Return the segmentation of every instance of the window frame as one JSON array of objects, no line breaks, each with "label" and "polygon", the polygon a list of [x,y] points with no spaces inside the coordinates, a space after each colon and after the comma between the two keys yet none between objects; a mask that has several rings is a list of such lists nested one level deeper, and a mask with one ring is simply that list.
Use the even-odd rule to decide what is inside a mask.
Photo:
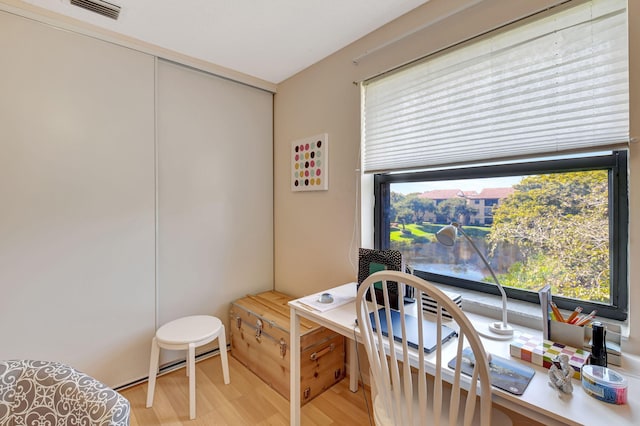
[{"label": "window frame", "polygon": [[[583,156],[568,158],[513,162],[504,164],[472,165],[466,167],[444,168],[410,172],[374,174],[374,245],[376,249],[388,249],[390,245],[390,220],[383,220],[390,207],[390,184],[414,182],[453,180],[498,177],[592,170],[609,170],[609,194],[610,218],[609,222],[611,287],[610,304],[580,301],[580,304],[587,312],[597,308],[598,316],[618,320],[626,320],[628,315],[628,205],[628,152],[624,150],[615,150],[605,155]],[[498,288],[493,284],[415,270],[415,274],[427,280],[489,294],[500,295]],[[510,298],[540,304],[537,292],[505,287],[506,294]],[[576,299],[554,296],[554,300],[561,309],[573,310],[576,305]]]}]

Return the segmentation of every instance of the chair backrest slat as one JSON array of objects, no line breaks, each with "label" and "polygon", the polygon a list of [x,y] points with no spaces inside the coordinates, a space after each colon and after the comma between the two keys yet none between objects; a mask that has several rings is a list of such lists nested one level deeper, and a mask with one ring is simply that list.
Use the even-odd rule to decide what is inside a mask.
[{"label": "chair backrest slat", "polygon": [[[358,322],[362,338],[369,360],[376,422],[388,422],[395,425],[432,424],[448,424],[458,424],[458,418],[462,416],[463,424],[468,425],[472,423],[479,400],[480,425],[489,426],[491,421],[491,390],[488,359],[479,336],[462,310],[443,292],[434,285],[413,275],[395,271],[380,271],[368,277],[359,287],[356,302]],[[438,342],[442,341],[444,324],[459,331],[457,341],[437,345],[434,353],[428,354],[410,347],[407,335],[407,321],[415,320],[418,324],[410,324],[418,330],[418,348],[424,347],[425,333],[423,322],[415,317],[426,318],[423,309],[427,297],[436,302],[436,315],[428,314],[428,320],[435,322]],[[416,303],[410,307],[416,312],[408,312],[401,299],[397,305],[401,322],[399,328],[392,327],[391,297],[405,294],[404,285],[412,286],[415,290]],[[473,372],[471,377],[461,374],[462,364],[473,363]],[[470,346],[474,360],[463,359],[463,348]],[[453,371],[446,365],[454,355],[457,361]],[[383,335],[381,316],[386,323],[387,336]],[[394,292],[388,291],[391,281],[398,286]],[[444,311],[452,320],[444,319]],[[460,390],[466,389],[466,396]],[[428,363],[427,358],[434,360]],[[366,297],[368,292],[370,301]]]}]

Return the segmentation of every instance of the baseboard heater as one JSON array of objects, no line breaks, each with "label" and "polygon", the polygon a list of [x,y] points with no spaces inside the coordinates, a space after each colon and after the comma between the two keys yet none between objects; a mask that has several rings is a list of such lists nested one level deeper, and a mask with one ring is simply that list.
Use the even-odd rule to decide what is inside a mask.
[{"label": "baseboard heater", "polygon": [[[167,374],[174,371],[178,369],[186,366],[186,359],[184,360],[174,362],[164,365],[159,368],[158,377],[162,375]],[[113,390],[119,391],[135,386],[148,381],[149,377],[146,376],[139,379],[129,383],[117,387]],[[220,352],[219,348],[216,348],[199,354],[195,356],[196,361],[202,360],[219,354]],[[230,344],[227,344],[227,350],[230,350]]]}]

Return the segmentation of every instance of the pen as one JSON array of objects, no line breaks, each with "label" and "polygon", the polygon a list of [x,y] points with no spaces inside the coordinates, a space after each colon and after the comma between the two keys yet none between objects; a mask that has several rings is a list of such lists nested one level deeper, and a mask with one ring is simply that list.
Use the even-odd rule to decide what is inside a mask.
[{"label": "pen", "polygon": [[578,307],[577,306],[568,318],[567,318],[566,322],[570,324],[573,324],[578,321],[578,315],[582,312],[583,308],[579,306]]},{"label": "pen", "polygon": [[566,322],[564,318],[557,307],[557,305],[553,302],[550,301],[549,303],[550,303],[552,310],[555,316],[557,321],[562,322]]},{"label": "pen", "polygon": [[590,314],[582,318],[577,322],[574,324],[578,326],[583,326],[589,323],[595,316],[597,312],[597,310],[593,310]]}]

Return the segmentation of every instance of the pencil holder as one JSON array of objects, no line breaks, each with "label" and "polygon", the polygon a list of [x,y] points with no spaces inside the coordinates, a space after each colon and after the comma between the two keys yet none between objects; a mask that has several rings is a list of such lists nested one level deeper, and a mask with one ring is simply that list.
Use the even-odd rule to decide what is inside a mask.
[{"label": "pencil holder", "polygon": [[585,331],[586,327],[551,320],[550,323],[550,340],[577,348],[583,348],[587,342],[585,341],[586,335]]}]

